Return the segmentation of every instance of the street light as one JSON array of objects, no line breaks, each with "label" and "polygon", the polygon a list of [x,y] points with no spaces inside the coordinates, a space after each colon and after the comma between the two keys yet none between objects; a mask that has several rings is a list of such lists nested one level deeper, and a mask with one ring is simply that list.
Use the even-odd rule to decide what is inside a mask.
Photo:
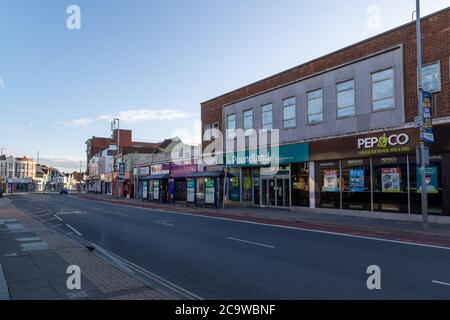
[{"label": "street light", "polygon": [[[418,102],[419,104],[418,109],[419,113],[419,117],[423,118],[424,112],[422,89],[422,58],[421,35],[421,27],[420,0],[416,0],[416,16],[417,58],[418,98]],[[423,228],[426,229],[428,228],[428,197],[425,182],[426,158],[426,153],[424,137],[424,127],[422,122],[420,129],[420,170],[422,183],[421,188],[421,199],[423,222]]]}]

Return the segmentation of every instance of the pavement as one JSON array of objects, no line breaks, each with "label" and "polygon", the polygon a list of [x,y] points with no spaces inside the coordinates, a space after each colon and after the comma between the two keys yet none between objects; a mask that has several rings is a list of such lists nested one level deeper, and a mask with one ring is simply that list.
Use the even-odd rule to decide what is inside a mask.
[{"label": "pavement", "polygon": [[[276,300],[281,299],[368,299],[450,299],[450,274],[447,269],[450,264],[450,246],[425,243],[409,238],[405,240],[398,236],[380,235],[373,231],[365,231],[327,226],[315,226],[287,221],[263,219],[216,214],[202,212],[197,208],[177,207],[163,210],[146,206],[141,207],[128,203],[83,199],[70,195],[17,195],[10,198],[11,204],[51,228],[61,228],[62,232],[73,233],[99,250],[103,250],[132,270],[140,270],[142,274],[172,288],[179,293],[194,299]],[[369,290],[367,286],[368,268],[375,265],[380,268],[381,290]],[[44,209],[51,216],[41,216]],[[443,239],[433,238],[437,243]]]},{"label": "pavement", "polygon": [[427,230],[423,229],[422,223],[411,221],[400,221],[333,214],[326,212],[321,212],[313,213],[299,210],[293,211],[282,209],[249,207],[249,208],[228,207],[219,209],[179,205],[170,205],[141,201],[143,200],[120,198],[104,195],[79,193],[72,195],[82,199],[100,201],[110,203],[146,208],[196,214],[216,217],[229,218],[271,224],[276,224],[301,228],[351,234],[358,234],[362,236],[387,238],[387,239],[407,241],[440,246],[450,246],[450,225],[430,223]]},{"label": "pavement", "polygon": [[[62,233],[58,230],[49,227],[44,223],[55,220],[44,207],[33,207],[34,216],[30,216],[15,208],[7,198],[0,198],[0,300],[107,300],[111,299],[160,300],[169,299],[170,297],[150,287],[134,278],[97,254],[89,250],[80,243],[69,237],[69,232]],[[70,275],[67,271],[68,267],[73,265],[79,266],[81,273],[81,289],[68,290],[67,282]]]}]

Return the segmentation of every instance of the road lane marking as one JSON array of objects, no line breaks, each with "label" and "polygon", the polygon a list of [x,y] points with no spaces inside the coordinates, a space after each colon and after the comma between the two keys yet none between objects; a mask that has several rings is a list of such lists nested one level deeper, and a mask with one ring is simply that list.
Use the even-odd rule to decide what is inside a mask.
[{"label": "road lane marking", "polygon": [[231,240],[245,243],[259,246],[273,249],[276,247],[270,245],[258,243],[250,241],[249,241],[235,238],[231,237],[226,238],[230,240]]},{"label": "road lane marking", "polygon": [[432,283],[441,285],[450,286],[450,283],[447,283],[439,281],[433,280]]},{"label": "road lane marking", "polygon": [[155,221],[155,223],[170,227],[175,227],[175,225],[169,223],[172,221],[164,220],[162,221]]},{"label": "road lane marking", "polygon": [[56,215],[54,215],[56,219],[62,222],[63,220],[63,219]]},{"label": "road lane marking", "polygon": [[80,236],[81,238],[82,234],[70,225],[68,224],[66,224],[66,226],[79,236]]},{"label": "road lane marking", "polygon": [[196,214],[184,212],[177,212],[166,210],[141,207],[112,203],[101,201],[89,199],[83,199],[72,196],[69,196],[80,201],[87,201],[99,203],[112,206],[120,206],[129,208],[138,209],[135,211],[140,213],[139,209],[149,211],[157,212],[161,213],[191,216],[200,218],[218,220],[242,223],[247,224],[258,225],[267,227],[271,227],[294,230],[300,231],[338,236],[383,242],[384,242],[415,246],[429,248],[445,250],[450,251],[450,247],[446,247],[434,245],[413,242],[393,240],[381,238],[379,238],[343,233],[327,231],[310,229],[303,228],[290,226],[286,226],[268,223],[255,222],[253,221],[238,220],[230,218],[208,216],[200,214]]}]

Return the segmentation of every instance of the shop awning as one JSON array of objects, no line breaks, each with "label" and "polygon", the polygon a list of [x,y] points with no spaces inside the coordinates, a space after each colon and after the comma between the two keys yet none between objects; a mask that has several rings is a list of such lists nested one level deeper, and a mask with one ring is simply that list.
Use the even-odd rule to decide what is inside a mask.
[{"label": "shop awning", "polygon": [[194,172],[187,176],[187,178],[216,178],[225,176],[223,171],[204,171],[202,172]]},{"label": "shop awning", "polygon": [[156,175],[150,175],[143,177],[139,177],[140,180],[156,180],[169,179],[170,177],[170,175],[168,174],[160,174]]}]

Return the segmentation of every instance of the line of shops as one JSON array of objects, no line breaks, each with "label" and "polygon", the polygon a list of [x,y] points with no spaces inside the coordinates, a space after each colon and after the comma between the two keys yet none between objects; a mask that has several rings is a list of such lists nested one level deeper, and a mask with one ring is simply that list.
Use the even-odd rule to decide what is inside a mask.
[{"label": "line of shops", "polygon": [[205,206],[218,207],[222,206],[223,196],[223,180],[224,174],[223,170],[204,171],[200,170],[197,164],[181,164],[179,165],[171,163],[172,164],[159,164],[136,168],[137,192],[137,198],[144,201],[154,202],[166,204],[183,204],[197,206]]},{"label": "line of shops", "polygon": [[[403,129],[405,130],[380,132],[364,135],[314,141],[309,143],[292,144],[279,146],[279,170],[275,170],[259,163],[264,157],[257,157],[250,152],[226,155],[226,204],[233,205],[287,208],[300,207],[353,210],[358,211],[420,214],[421,210],[420,190],[421,180],[416,161],[416,147],[419,143],[419,134],[417,129]],[[450,216],[450,130],[450,126],[435,126],[436,143],[430,145],[430,164],[427,168],[425,182],[428,193],[430,215]],[[267,153],[266,158],[272,156]]]}]

